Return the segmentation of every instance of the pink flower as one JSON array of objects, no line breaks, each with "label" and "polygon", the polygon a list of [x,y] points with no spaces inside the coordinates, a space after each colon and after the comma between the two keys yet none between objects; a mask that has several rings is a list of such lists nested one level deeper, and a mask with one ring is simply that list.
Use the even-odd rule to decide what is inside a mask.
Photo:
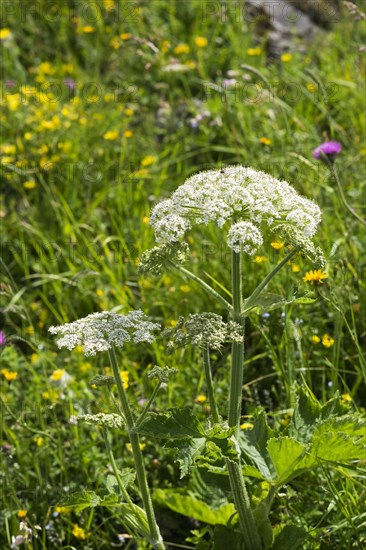
[{"label": "pink flower", "polygon": [[4,332],[4,331],[1,330],[0,333],[0,346],[1,346],[5,345],[6,341],[6,336]]},{"label": "pink flower", "polygon": [[334,160],[334,157],[340,153],[342,149],[342,147],[340,143],[336,141],[327,141],[323,143],[313,151],[313,157],[316,159],[324,159],[324,156],[328,157],[329,160]]}]

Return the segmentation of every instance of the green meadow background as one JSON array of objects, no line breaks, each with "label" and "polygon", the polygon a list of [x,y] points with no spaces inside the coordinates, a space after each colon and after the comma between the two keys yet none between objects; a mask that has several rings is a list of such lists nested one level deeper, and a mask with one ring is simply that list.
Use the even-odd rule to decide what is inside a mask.
[{"label": "green meadow background", "polygon": [[[155,243],[148,219],[152,207],[197,171],[235,164],[248,165],[291,183],[297,191],[318,203],[324,215],[316,240],[326,253],[328,278],[316,288],[302,279],[312,266],[298,257],[273,282],[270,290],[289,298],[312,291],[317,300],[307,305],[290,306],[250,317],[246,333],[246,366],[243,393],[243,425],[258,407],[267,410],[274,426],[286,426],[291,415],[295,384],[306,385],[322,402],[339,392],[350,411],[364,412],[366,366],[362,350],[365,340],[365,229],[343,205],[335,180],[326,165],[312,157],[312,150],[328,138],[343,144],[336,165],[346,199],[362,217],[365,213],[365,163],[364,118],[365,22],[354,17],[343,7],[329,30],[320,32],[307,46],[294,39],[288,52],[269,63],[266,53],[266,37],[258,34],[242,3],[162,0],[124,2],[116,0],[28,1],[1,2],[3,63],[1,90],[2,115],[1,172],[1,407],[1,477],[0,546],[7,549],[24,519],[37,535],[25,548],[135,548],[119,515],[101,507],[69,514],[62,507],[63,498],[81,489],[104,490],[108,467],[103,438],[96,428],[73,423],[73,416],[83,412],[111,411],[111,396],[88,384],[93,375],[109,371],[107,357],[85,358],[81,350],[59,352],[47,327],[75,320],[95,311],[114,310],[123,313],[140,308],[165,327],[173,327],[179,315],[204,311],[223,312],[195,284],[174,273],[155,278],[137,274],[138,257]],[[275,502],[271,520],[274,526],[289,517],[312,534],[305,549],[363,549],[366,540],[365,473],[339,467],[333,471],[320,468],[286,486]],[[158,408],[188,405],[204,418],[208,411],[200,354],[187,348],[167,357],[162,338],[150,347],[124,349],[121,359],[130,397],[138,410],[152,387],[146,375],[153,364],[177,367],[180,373],[158,399]],[[197,228],[188,235],[191,252],[189,268],[212,284],[230,286],[228,249],[218,229]],[[145,440],[144,454],[151,487],[178,488],[205,497],[198,479],[181,480],[172,456],[155,441]],[[159,505],[158,514],[165,539],[184,548],[197,548],[209,534],[205,525]],[[245,292],[247,296],[286,252],[282,242],[266,243],[258,256],[245,259]],[[222,407],[227,402],[230,349],[225,347],[214,362],[215,382]],[[110,437],[119,467],[134,467],[126,436],[112,430]]]}]

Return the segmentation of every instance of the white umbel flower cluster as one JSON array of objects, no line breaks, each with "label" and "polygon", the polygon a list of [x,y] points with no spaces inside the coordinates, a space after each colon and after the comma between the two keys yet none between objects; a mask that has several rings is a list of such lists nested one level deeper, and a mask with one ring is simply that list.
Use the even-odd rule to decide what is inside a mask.
[{"label": "white umbel flower cluster", "polygon": [[156,240],[163,243],[175,242],[181,239],[193,225],[215,223],[221,228],[228,222],[234,223],[228,230],[228,245],[235,251],[243,250],[249,254],[254,254],[263,241],[262,233],[258,226],[263,223],[273,232],[278,224],[289,224],[301,230],[303,236],[312,238],[321,219],[321,211],[315,203],[299,195],[295,189],[285,181],[280,181],[265,173],[241,166],[230,166],[223,169],[206,171],[193,175],[167,199],[156,205],[151,214],[151,224],[155,231]]},{"label": "white umbel flower cluster", "polygon": [[125,315],[118,314],[114,312],[103,312],[91,314],[86,317],[73,322],[60,326],[51,326],[48,331],[61,337],[56,341],[59,348],[65,347],[70,350],[78,346],[82,346],[85,355],[94,355],[98,352],[110,350],[113,346],[118,347],[122,347],[126,341],[132,341],[135,343],[143,342],[152,343],[155,339],[153,332],[159,330],[160,324],[150,322],[146,316],[140,309],[136,311],[132,311]]}]

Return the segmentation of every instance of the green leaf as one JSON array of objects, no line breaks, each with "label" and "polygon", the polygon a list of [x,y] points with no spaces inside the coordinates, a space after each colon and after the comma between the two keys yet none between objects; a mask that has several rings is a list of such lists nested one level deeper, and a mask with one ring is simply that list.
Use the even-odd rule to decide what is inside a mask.
[{"label": "green leaf", "polygon": [[303,470],[314,465],[314,459],[309,453],[306,446],[294,439],[284,436],[275,438],[269,440],[267,446],[268,452],[276,471],[276,481],[282,484],[288,481]]},{"label": "green leaf", "polygon": [[275,433],[268,425],[264,411],[261,411],[256,418],[252,419],[253,427],[251,430],[244,430],[240,433],[239,442],[242,454],[242,457],[245,463],[244,468],[250,466],[254,467],[258,470],[260,479],[272,481],[275,476],[275,470],[267,450],[267,445],[268,439],[274,437]]},{"label": "green leaf", "polygon": [[273,532],[271,523],[269,517],[270,506],[266,500],[262,500],[256,507],[253,512],[254,517],[258,532],[261,538],[262,543],[264,548],[269,548],[273,541]]},{"label": "green leaf", "polygon": [[239,450],[236,441],[233,436],[236,428],[224,428],[216,423],[207,435],[207,447],[210,448],[212,444],[219,452],[218,460],[219,460],[223,457],[235,463],[239,463]]},{"label": "green leaf", "polygon": [[148,523],[146,514],[144,510],[138,506],[132,503],[126,503],[121,505],[120,517],[122,518],[122,521],[132,532],[137,533],[144,538],[150,541],[150,531]]},{"label": "green leaf", "polygon": [[213,545],[213,550],[241,550],[243,546],[243,543],[239,533],[231,528],[221,525],[217,525],[214,530]]},{"label": "green leaf", "polygon": [[179,463],[180,471],[180,478],[182,478],[189,473],[190,468],[194,464],[196,459],[204,453],[206,445],[206,439],[201,437],[202,438],[197,438],[174,440],[166,443],[165,446],[167,448],[172,448],[176,450],[175,461]]},{"label": "green leaf", "polygon": [[221,524],[225,525],[235,513],[235,509],[234,504],[230,503],[224,505],[216,509],[212,509],[209,505],[193,496],[184,494],[178,490],[170,489],[166,490],[158,489],[153,493],[153,498],[157,503],[170,509],[184,516],[188,517],[213,525]]},{"label": "green leaf", "polygon": [[95,507],[99,505],[102,499],[93,491],[86,491],[75,493],[67,497],[61,504],[61,506],[65,507],[77,513],[87,508],[91,507]]},{"label": "green leaf", "polygon": [[365,459],[366,453],[366,446],[359,443],[345,433],[339,432],[332,432],[331,431],[324,433],[316,433],[314,436],[313,446],[311,450],[312,455],[318,460],[322,460],[332,462],[345,462],[354,459]]},{"label": "green leaf", "polygon": [[304,543],[308,537],[307,532],[303,529],[297,526],[293,525],[286,525],[282,530],[276,538],[274,543],[269,550],[298,550],[303,548]]},{"label": "green leaf", "polygon": [[150,413],[139,429],[139,433],[154,436],[160,438],[174,439],[199,438],[205,436],[205,431],[203,426],[199,421],[190,408],[184,408],[182,409],[174,409],[166,413]]},{"label": "green leaf", "polygon": [[[136,474],[131,468],[127,468],[118,471],[120,481],[126,489],[135,481]],[[114,494],[120,495],[120,491],[118,483],[116,477],[113,475],[107,475],[106,487],[109,493]]]},{"label": "green leaf", "polygon": [[320,405],[313,394],[308,390],[298,386],[297,390],[298,398],[289,427],[289,435],[301,441],[307,442],[310,441],[311,435],[313,431],[320,414]]}]

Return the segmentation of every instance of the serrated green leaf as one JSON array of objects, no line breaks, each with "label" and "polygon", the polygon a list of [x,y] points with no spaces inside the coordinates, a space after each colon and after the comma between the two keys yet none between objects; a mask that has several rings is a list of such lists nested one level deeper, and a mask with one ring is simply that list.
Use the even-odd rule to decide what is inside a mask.
[{"label": "serrated green leaf", "polygon": [[[126,489],[135,481],[136,474],[131,468],[127,468],[118,471],[120,481]],[[120,491],[118,483],[116,477],[113,475],[107,475],[106,487],[109,493],[119,495]]]},{"label": "serrated green leaf", "polygon": [[260,474],[260,479],[271,481],[275,478],[276,473],[267,450],[267,445],[268,439],[274,437],[275,433],[268,425],[264,411],[261,411],[252,421],[254,427],[250,430],[243,430],[240,434],[239,443],[244,463],[243,467],[252,466],[256,468]]},{"label": "serrated green leaf", "polygon": [[293,525],[286,525],[282,530],[277,536],[270,550],[299,550],[303,548],[304,543],[308,537],[307,532],[303,529],[297,526]]},{"label": "serrated green leaf", "polygon": [[204,453],[206,445],[206,438],[202,438],[180,439],[176,439],[172,441],[167,442],[165,445],[166,448],[171,448],[176,450],[175,461],[179,463],[180,471],[180,478],[182,478],[189,473],[190,468],[194,464],[196,459]]},{"label": "serrated green leaf", "polygon": [[289,435],[301,441],[306,442],[310,441],[312,433],[320,414],[320,405],[316,399],[310,391],[300,387],[297,390],[298,398],[289,427]]},{"label": "serrated green leaf", "polygon": [[305,445],[294,439],[286,436],[275,438],[268,440],[267,449],[270,457],[276,471],[276,481],[282,484],[288,481],[296,475],[300,473],[305,469],[314,465],[314,459],[309,453]]},{"label": "serrated green leaf", "polygon": [[315,434],[313,438],[313,445],[311,451],[312,454],[316,460],[322,460],[332,462],[345,462],[354,459],[365,459],[366,455],[366,446],[359,443],[345,433],[339,432],[328,432]]},{"label": "serrated green leaf", "polygon": [[87,508],[91,507],[95,507],[99,505],[102,499],[93,491],[83,491],[72,494],[62,501],[60,505],[69,509],[77,513]]},{"label": "serrated green leaf", "polygon": [[239,463],[239,448],[237,448],[237,444],[235,439],[233,437],[234,431],[235,433],[235,428],[224,428],[216,423],[207,435],[207,447],[209,448],[213,444],[219,453],[219,459],[223,457],[235,463]]},{"label": "serrated green leaf", "polygon": [[165,490],[159,489],[154,492],[153,497],[157,503],[185,516],[213,525],[221,524],[225,525],[235,512],[235,508],[233,504],[229,503],[216,509],[212,509],[208,504],[190,495],[184,494],[178,490],[171,489]]},{"label": "serrated green leaf", "polygon": [[320,436],[325,433],[331,431],[343,433],[351,437],[356,438],[359,443],[366,438],[366,418],[364,418],[354,414],[350,414],[337,417],[331,417],[317,424],[314,431],[314,436]]},{"label": "serrated green leaf", "polygon": [[139,433],[154,436],[159,438],[176,439],[199,438],[205,436],[205,431],[203,426],[194,414],[192,410],[193,409],[186,408],[182,409],[176,409],[172,410],[167,413],[150,413],[148,417],[139,428]]}]

